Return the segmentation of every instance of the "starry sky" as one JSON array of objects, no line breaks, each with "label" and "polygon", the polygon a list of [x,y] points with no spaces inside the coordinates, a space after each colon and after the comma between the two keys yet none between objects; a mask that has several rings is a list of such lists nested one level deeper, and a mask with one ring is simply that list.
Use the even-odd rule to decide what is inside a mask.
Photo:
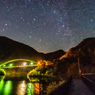
[{"label": "starry sky", "polygon": [[72,47],[76,46],[79,42],[86,38],[91,37],[95,37],[95,0],[0,0],[0,36],[5,36],[12,39],[28,45],[32,47],[38,51],[39,52],[44,52],[44,53],[56,51],[56,50],[61,49],[65,51],[66,51]]}]

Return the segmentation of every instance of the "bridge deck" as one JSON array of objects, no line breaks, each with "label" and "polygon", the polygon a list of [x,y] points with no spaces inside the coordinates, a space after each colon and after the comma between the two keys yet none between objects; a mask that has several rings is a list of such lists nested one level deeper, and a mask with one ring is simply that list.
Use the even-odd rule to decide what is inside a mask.
[{"label": "bridge deck", "polygon": [[72,82],[71,87],[69,93],[69,95],[94,95],[85,84],[81,79],[73,79]]},{"label": "bridge deck", "polygon": [[[90,91],[90,90],[87,86],[83,81],[82,79],[70,79],[68,80],[68,83],[64,83],[53,91],[49,95],[95,95],[95,94],[93,94],[93,92]],[[70,83],[68,84],[68,83]],[[67,87],[68,86],[68,87]]]},{"label": "bridge deck", "polygon": [[4,69],[5,68],[20,68],[31,67],[37,67],[37,65],[27,65],[25,66],[17,66],[5,67],[0,67],[0,68]]}]

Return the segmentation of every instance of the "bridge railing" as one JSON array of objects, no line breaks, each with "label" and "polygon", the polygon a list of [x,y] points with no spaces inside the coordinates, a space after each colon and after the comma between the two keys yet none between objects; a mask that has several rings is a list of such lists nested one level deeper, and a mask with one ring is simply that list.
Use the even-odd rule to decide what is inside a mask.
[{"label": "bridge railing", "polygon": [[2,66],[12,62],[18,61],[22,61],[23,63],[23,61],[28,62],[33,62],[33,64],[34,64],[38,63],[32,60],[26,59],[12,59],[14,60],[10,60],[3,63],[1,64],[0,62],[0,67],[2,67]]},{"label": "bridge railing", "polygon": [[94,82],[86,77],[82,75],[81,78],[91,91],[95,94],[95,82]]},{"label": "bridge railing", "polygon": [[19,68],[30,67],[34,67],[35,66],[36,67],[38,65],[27,65],[25,66],[13,66],[7,67],[9,66],[4,67],[0,67],[0,68],[4,69],[5,68]]}]

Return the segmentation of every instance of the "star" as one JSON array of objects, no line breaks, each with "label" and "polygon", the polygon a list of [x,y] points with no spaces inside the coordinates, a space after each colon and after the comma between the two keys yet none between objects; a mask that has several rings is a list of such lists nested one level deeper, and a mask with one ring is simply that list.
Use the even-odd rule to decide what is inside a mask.
[{"label": "star", "polygon": [[[0,18],[0,36],[5,36],[14,40],[27,44],[32,47],[39,52],[45,52],[43,53],[51,52],[55,51],[59,49],[64,49],[62,50],[66,51],[76,45],[85,38],[91,37],[95,37],[95,22],[94,24],[95,16],[95,1],[93,0],[76,0],[76,2],[75,2],[72,0],[0,0],[0,13],[1,11]],[[72,44],[67,44],[70,43]]]},{"label": "star", "polygon": [[31,38],[31,36],[28,37]]},{"label": "star", "polygon": [[62,25],[62,27],[65,27],[65,25]]},{"label": "star", "polygon": [[7,23],[5,23],[5,26],[7,26]]},{"label": "star", "polygon": [[35,18],[34,21],[36,20]]},{"label": "star", "polygon": [[93,21],[91,18],[91,23]]},{"label": "star", "polygon": [[32,0],[27,0],[30,2]]}]

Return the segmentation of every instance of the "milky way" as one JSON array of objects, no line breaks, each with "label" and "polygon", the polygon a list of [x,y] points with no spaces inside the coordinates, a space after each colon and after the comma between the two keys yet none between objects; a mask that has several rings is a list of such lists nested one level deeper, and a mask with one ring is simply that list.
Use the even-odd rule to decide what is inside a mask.
[{"label": "milky way", "polygon": [[70,48],[75,46],[81,41],[86,38],[91,37],[95,37],[95,0],[0,0],[0,34],[1,36],[5,36],[14,40],[21,42],[30,46],[36,49],[37,51],[46,53],[47,52],[55,51],[59,49],[62,49],[66,51]]}]

